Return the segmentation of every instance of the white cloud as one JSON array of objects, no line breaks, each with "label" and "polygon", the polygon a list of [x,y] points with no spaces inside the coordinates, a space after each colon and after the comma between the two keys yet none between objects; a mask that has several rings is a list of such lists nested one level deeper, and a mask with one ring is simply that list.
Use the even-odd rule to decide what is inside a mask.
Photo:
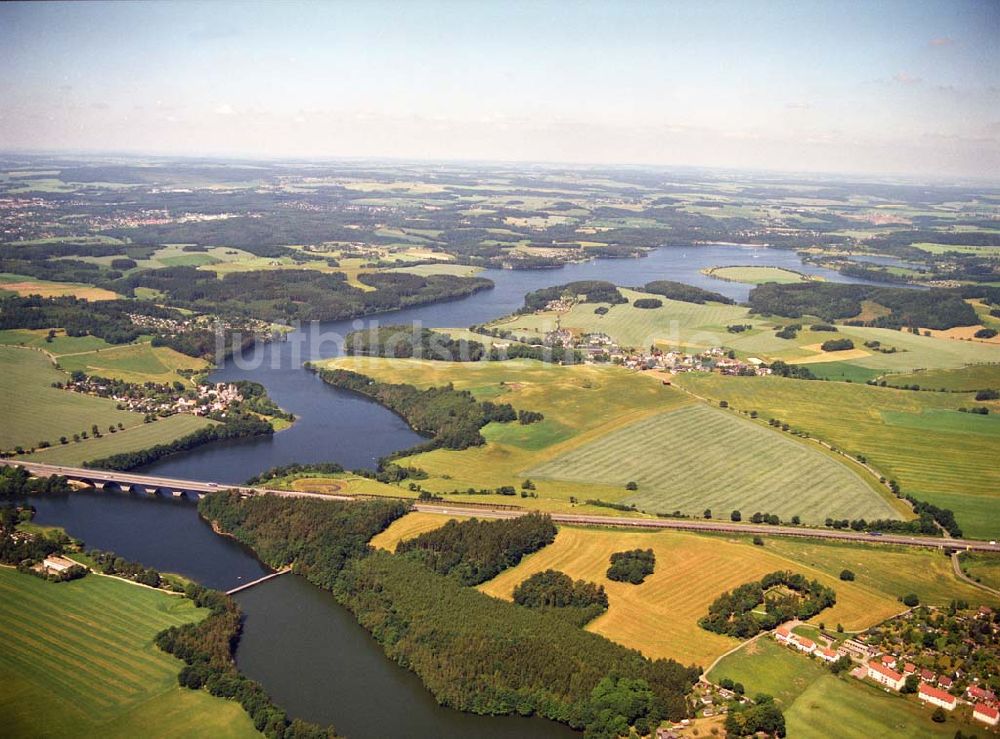
[{"label": "white cloud", "polygon": [[215,108],[215,114],[226,116],[233,115],[235,112],[232,106],[227,103],[223,103]]}]

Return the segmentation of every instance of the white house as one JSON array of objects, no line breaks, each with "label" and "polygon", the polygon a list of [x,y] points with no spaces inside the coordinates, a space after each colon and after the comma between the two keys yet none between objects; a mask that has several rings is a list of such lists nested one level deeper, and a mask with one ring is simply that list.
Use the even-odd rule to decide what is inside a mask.
[{"label": "white house", "polygon": [[956,707],[958,701],[955,697],[943,690],[922,682],[919,688],[918,698],[921,700],[950,711]]},{"label": "white house", "polygon": [[879,683],[896,691],[900,690],[905,682],[905,678],[902,674],[882,665],[879,661],[871,660],[867,666],[867,676]]},{"label": "white house", "polygon": [[973,711],[973,718],[983,722],[991,726],[996,726],[1000,720],[1000,710],[986,704],[981,703],[975,705]]},{"label": "white house", "polygon": [[823,647],[815,650],[814,654],[818,656],[821,660],[828,662],[835,662],[838,658],[838,653],[831,649]]}]

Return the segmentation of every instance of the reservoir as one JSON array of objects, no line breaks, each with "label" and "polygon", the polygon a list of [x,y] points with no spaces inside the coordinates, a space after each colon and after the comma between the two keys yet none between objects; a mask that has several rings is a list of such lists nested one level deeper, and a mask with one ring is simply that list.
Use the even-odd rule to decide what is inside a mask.
[{"label": "reservoir", "polygon": [[328,322],[294,331],[287,341],[262,345],[247,351],[247,356],[231,358],[209,378],[213,381],[253,380],[265,386],[272,399],[298,419],[292,427],[267,438],[242,439],[203,446],[184,454],[168,457],[135,471],[170,477],[238,484],[271,467],[294,462],[338,462],[348,469],[373,468],[380,457],[423,441],[399,417],[370,400],[325,385],[316,375],[301,368],[304,361],[333,357],[341,353],[341,344],[332,338],[375,323],[382,325],[420,323],[425,327],[465,327],[499,318],[522,306],[525,292],[578,280],[607,280],[621,286],[640,286],[652,280],[665,279],[688,283],[745,302],[752,286],[715,279],[700,273],[703,268],[728,265],[774,266],[817,275],[834,282],[854,282],[836,272],[804,262],[794,251],[732,245],[706,245],[687,247],[662,247],[639,259],[600,259],[553,269],[527,270],[485,270],[479,274],[493,281],[496,287],[466,297],[382,314],[358,321]]},{"label": "reservoir", "polygon": [[[157,462],[141,470],[170,477],[237,483],[271,467],[292,462],[335,461],[348,468],[373,467],[379,457],[422,440],[399,417],[369,400],[327,386],[301,366],[303,361],[338,355],[340,345],[322,338],[327,334],[343,335],[376,321],[382,325],[418,321],[427,327],[463,327],[504,316],[521,306],[525,292],[574,280],[603,279],[624,286],[639,286],[656,279],[676,280],[712,290],[743,302],[751,286],[712,279],[700,273],[701,268],[730,265],[777,266],[822,276],[831,281],[850,281],[837,273],[805,263],[792,251],[725,245],[659,248],[643,259],[601,260],[549,270],[513,271],[487,270],[480,274],[496,283],[494,288],[460,299],[388,313],[360,321],[322,323],[319,333],[303,328],[288,340],[256,347],[258,362],[247,356],[232,358],[211,376],[214,381],[247,379],[262,383],[277,403],[297,416],[296,424],[272,437],[213,444]],[[536,718],[475,716],[440,707],[415,675],[389,661],[376,643],[330,595],[294,575],[281,576],[236,595],[247,619],[236,656],[239,668],[258,681],[291,716],[334,726],[339,733],[352,737],[482,737],[487,739],[568,737],[577,735],[562,725]],[[69,495],[37,496],[29,501],[38,509],[37,523],[62,526],[89,547],[108,549],[162,571],[183,574],[213,588],[228,590],[269,572],[248,550],[230,538],[216,535],[188,500],[83,490]]]}]

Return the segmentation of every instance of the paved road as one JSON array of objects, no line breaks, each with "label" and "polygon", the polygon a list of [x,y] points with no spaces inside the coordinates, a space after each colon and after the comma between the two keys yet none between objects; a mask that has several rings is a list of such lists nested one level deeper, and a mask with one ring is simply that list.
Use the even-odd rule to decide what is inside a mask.
[{"label": "paved road", "polygon": [[[557,523],[578,525],[644,529],[668,529],[689,531],[818,539],[859,544],[881,544],[939,548],[946,547],[962,550],[1000,552],[1000,544],[980,540],[888,534],[876,535],[852,531],[801,527],[740,524],[698,519],[680,519],[646,518],[554,513],[550,516]],[[101,483],[112,482],[126,487],[131,485],[199,493],[207,493],[227,489],[236,489],[247,494],[272,494],[289,497],[310,497],[331,500],[354,500],[354,496],[302,492],[213,483],[148,476],[133,473],[84,469],[0,459],[0,465],[22,466],[37,475],[59,475]],[[482,518],[510,518],[530,512],[526,511],[441,503],[415,503],[415,510],[432,514],[474,516]]]}]

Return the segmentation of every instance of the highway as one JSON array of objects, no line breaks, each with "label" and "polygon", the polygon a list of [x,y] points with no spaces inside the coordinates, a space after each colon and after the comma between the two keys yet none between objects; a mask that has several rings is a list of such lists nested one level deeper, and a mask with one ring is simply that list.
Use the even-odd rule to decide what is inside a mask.
[{"label": "highway", "polygon": [[[807,538],[858,544],[898,545],[975,551],[1000,552],[1000,544],[981,540],[890,534],[874,534],[844,530],[734,523],[701,519],[646,518],[564,513],[550,513],[553,522],[572,525],[648,529],[682,530],[696,532]],[[158,489],[200,494],[233,489],[245,494],[271,494],[288,497],[303,497],[330,500],[356,500],[356,496],[281,490],[148,476],[134,473],[76,468],[9,460],[0,460],[1,465],[23,467],[33,474],[41,476],[58,475],[95,484],[114,483],[125,488],[135,486],[154,491]],[[532,512],[528,510],[507,510],[485,506],[475,507],[458,503],[414,502],[415,511],[441,515],[474,516],[481,518],[509,518]]]}]

